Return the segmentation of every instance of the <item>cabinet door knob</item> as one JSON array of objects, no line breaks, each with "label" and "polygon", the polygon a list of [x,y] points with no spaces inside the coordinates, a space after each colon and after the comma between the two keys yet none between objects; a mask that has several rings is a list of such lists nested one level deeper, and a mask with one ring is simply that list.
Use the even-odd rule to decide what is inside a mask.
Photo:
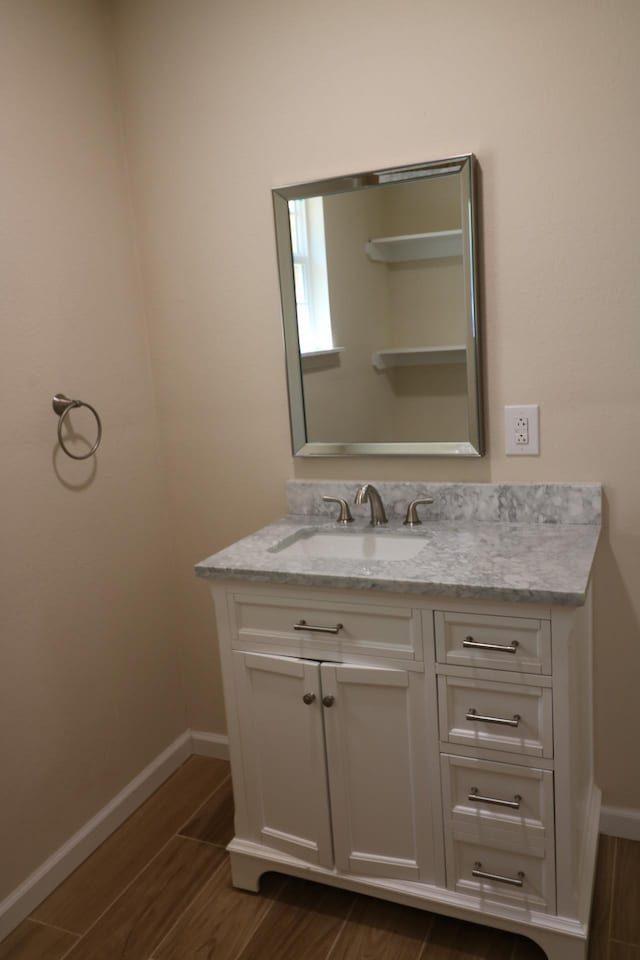
[{"label": "cabinet door knob", "polygon": [[330,695],[327,695],[323,697],[322,702],[325,707],[330,707],[334,704],[335,700],[334,696]]},{"label": "cabinet door knob", "polygon": [[316,698],[316,694],[308,692],[303,695],[302,700],[306,705],[310,705],[315,702]]}]

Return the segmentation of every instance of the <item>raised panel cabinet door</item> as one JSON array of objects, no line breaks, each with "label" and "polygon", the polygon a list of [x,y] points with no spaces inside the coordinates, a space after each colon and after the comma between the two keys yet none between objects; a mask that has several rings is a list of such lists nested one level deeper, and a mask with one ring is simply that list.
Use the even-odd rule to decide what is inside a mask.
[{"label": "raised panel cabinet door", "polygon": [[340,870],[360,875],[413,880],[429,879],[432,867],[430,807],[427,790],[424,704],[424,676],[420,673],[399,669],[321,664],[324,717],[336,867]]},{"label": "raised panel cabinet door", "polygon": [[314,864],[331,867],[333,863],[323,730],[319,667],[317,663],[293,658],[235,652],[233,656],[247,807],[251,839]]}]

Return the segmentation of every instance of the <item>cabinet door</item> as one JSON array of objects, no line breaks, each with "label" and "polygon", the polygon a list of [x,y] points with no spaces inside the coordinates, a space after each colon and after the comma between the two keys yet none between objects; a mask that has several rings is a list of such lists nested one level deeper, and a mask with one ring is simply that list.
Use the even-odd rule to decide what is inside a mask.
[{"label": "cabinet door", "polygon": [[417,880],[431,880],[433,868],[431,816],[425,772],[427,748],[425,744],[424,675],[399,669],[321,664],[325,727],[336,867],[340,870],[361,875]]},{"label": "cabinet door", "polygon": [[[319,668],[317,663],[291,658],[234,652],[233,656],[248,815],[251,839],[309,862],[330,867],[333,863],[327,788]],[[314,695],[312,703],[304,703],[305,694]]]}]

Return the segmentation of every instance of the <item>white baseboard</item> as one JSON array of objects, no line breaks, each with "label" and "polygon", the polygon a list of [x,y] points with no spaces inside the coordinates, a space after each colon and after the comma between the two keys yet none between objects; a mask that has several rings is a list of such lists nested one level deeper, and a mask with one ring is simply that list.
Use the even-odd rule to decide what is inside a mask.
[{"label": "white baseboard", "polygon": [[600,832],[609,835],[637,841],[640,841],[640,809],[630,808],[603,806],[601,810],[600,823]]},{"label": "white baseboard", "polygon": [[191,730],[192,748],[193,753],[199,755],[227,760],[229,759],[229,745],[228,736],[209,732],[201,731]]},{"label": "white baseboard", "polygon": [[186,730],[135,777],[93,817],[75,833],[0,903],[0,942],[39,904],[129,816],[192,754],[228,759],[228,737],[214,733]]},{"label": "white baseboard", "polygon": [[[186,730],[148,765],[108,803],[44,862],[18,887],[0,903],[0,942],[28,915],[192,754],[223,759],[229,758],[228,736],[205,731]],[[640,841],[640,809],[603,806],[600,817],[600,832],[614,836]]]}]

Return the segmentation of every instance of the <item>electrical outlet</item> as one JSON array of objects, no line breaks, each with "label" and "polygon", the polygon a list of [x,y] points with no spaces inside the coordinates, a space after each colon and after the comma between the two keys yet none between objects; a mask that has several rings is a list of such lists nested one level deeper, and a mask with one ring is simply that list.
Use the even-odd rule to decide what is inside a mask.
[{"label": "electrical outlet", "polygon": [[524,406],[505,406],[504,411],[505,433],[505,449],[506,455],[539,455],[539,428],[538,415],[539,409],[538,405],[526,405]]},{"label": "electrical outlet", "polygon": [[515,443],[519,445],[528,445],[529,441],[529,422],[527,416],[519,416],[515,419],[514,428],[514,435]]}]

